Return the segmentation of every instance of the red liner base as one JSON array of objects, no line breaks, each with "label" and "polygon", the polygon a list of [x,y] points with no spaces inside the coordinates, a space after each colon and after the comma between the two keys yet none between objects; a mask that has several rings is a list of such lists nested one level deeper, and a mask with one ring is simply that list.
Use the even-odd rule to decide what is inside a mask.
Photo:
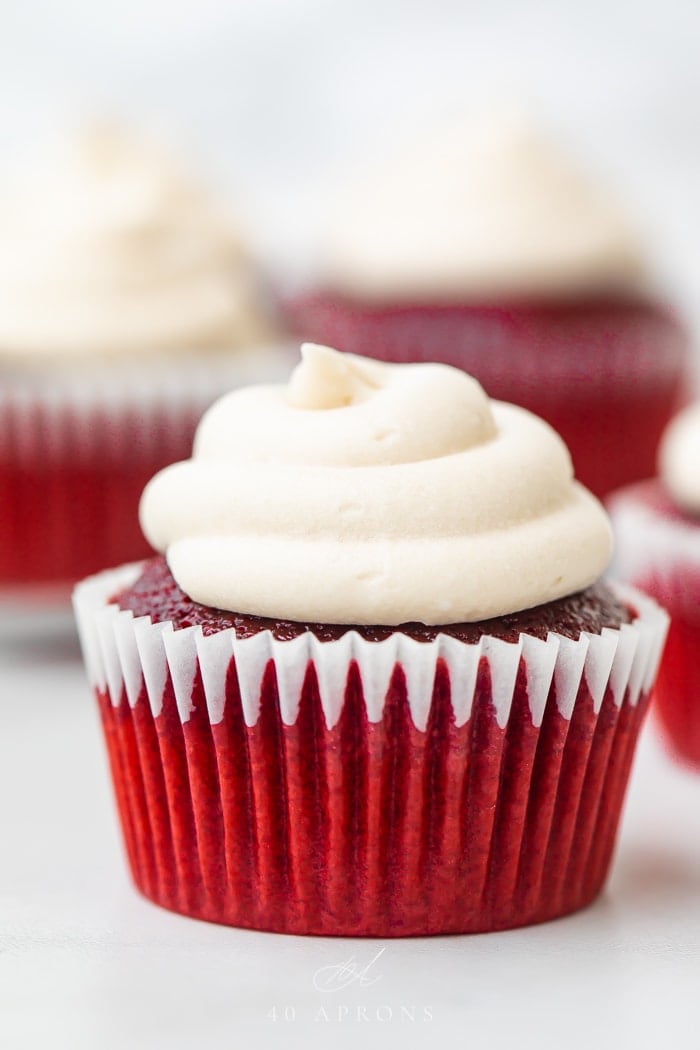
[{"label": "red liner base", "polygon": [[268,662],[262,685],[260,715],[254,727],[245,724],[234,661],[228,666],[224,720],[211,726],[199,670],[193,686],[191,718],[182,724],[170,680],[165,686],[161,713],[154,719],[143,685],[136,704],[112,704],[106,690],[97,692],[127,852],[134,881],[144,896],[170,910],[218,923],[287,933],[389,937],[490,931],[546,921],[586,906],[599,894],[609,867],[634,748],[649,697],[616,706],[609,685],[598,714],[583,676],[570,721],[560,714],[553,682],[540,727],[533,725],[522,661],[507,726],[500,729],[494,714],[488,661],[481,659],[470,721],[455,726],[447,667],[438,660],[428,726],[421,732],[411,718],[403,669],[396,664],[380,722],[369,723],[357,666],[351,663],[340,721],[328,730],[312,663],[306,671],[298,717],[292,726],[281,722],[274,666]]},{"label": "red liner base", "polygon": [[150,551],[138,524],[138,507],[143,488],[156,472],[190,453],[199,413],[192,411],[175,418],[168,406],[152,410],[146,419],[137,411],[108,414],[96,410],[87,423],[67,407],[49,417],[39,405],[24,411],[21,429],[28,430],[27,411],[34,413],[35,440],[21,448],[15,439],[19,430],[7,405],[0,423],[0,493],[4,494],[3,513],[0,517],[0,586],[6,588],[61,581],[66,585],[109,564],[146,556]]},{"label": "red liner base", "polygon": [[653,708],[671,748],[685,762],[700,770],[700,569],[679,563],[675,568],[667,568],[663,575],[655,574],[639,581],[639,586],[664,604],[671,616],[667,640],[656,683]]},{"label": "red liner base", "polygon": [[279,379],[288,375],[291,357],[283,347],[241,349],[235,353],[207,350],[145,360],[57,362],[53,367],[3,369],[0,384],[0,592],[46,584],[65,585],[64,601],[73,582],[106,566],[147,556],[151,551],[138,525],[138,508],[143,489],[153,475],[171,463],[190,457],[196,427],[203,413],[219,395],[247,382]]}]

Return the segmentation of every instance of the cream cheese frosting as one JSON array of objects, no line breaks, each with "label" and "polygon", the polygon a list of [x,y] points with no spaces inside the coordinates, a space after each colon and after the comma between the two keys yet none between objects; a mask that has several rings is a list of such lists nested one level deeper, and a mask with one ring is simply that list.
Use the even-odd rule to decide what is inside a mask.
[{"label": "cream cheese frosting", "polygon": [[662,480],[672,499],[683,509],[691,513],[700,513],[700,403],[696,403],[687,408],[674,418],[668,426],[663,436],[659,453],[659,467]]},{"label": "cream cheese frosting", "polygon": [[0,354],[25,358],[171,350],[194,350],[243,345],[264,336],[254,272],[227,217],[163,150],[133,135],[108,126],[96,126],[85,132],[3,195],[0,205]]},{"label": "cream cheese frosting", "polygon": [[569,158],[519,114],[494,114],[456,128],[446,129],[404,151],[348,194],[328,223],[321,255],[325,281],[336,290],[367,299],[439,298],[482,299],[505,295],[524,297],[581,295],[639,286],[643,275],[642,250],[619,205],[586,178]]},{"label": "cream cheese frosting", "polygon": [[165,554],[176,581],[193,600],[221,609],[274,618],[316,622],[396,625],[414,620],[428,625],[480,620],[538,605],[585,588],[601,575],[610,557],[611,535],[607,517],[595,498],[574,481],[570,457],[562,441],[548,425],[523,409],[489,400],[479,384],[461,371],[439,364],[391,365],[307,344],[288,385],[248,387],[226,395],[205,414],[198,429],[192,459],[166,468],[148,484],[141,500],[141,524],[150,543]]}]

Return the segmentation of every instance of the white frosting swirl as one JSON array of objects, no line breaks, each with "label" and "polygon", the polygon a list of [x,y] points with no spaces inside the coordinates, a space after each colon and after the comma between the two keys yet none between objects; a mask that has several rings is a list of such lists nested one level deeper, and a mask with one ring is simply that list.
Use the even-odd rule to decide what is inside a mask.
[{"label": "white frosting swirl", "polygon": [[478,620],[531,607],[582,589],[598,578],[609,560],[611,539],[607,518],[600,504],[573,480],[571,460],[563,443],[549,426],[521,408],[489,400],[477,382],[462,372],[440,364],[389,365],[307,344],[288,386],[255,386],[228,394],[206,413],[197,432],[193,459],[166,468],[149,483],[142,498],[141,523],[149,541],[166,555],[176,581],[191,598],[207,605],[243,613],[305,621],[394,625],[411,621],[436,624]]},{"label": "white frosting swirl", "polygon": [[517,116],[492,118],[444,131],[404,152],[350,194],[327,225],[322,258],[326,283],[344,293],[370,299],[436,298],[485,299],[506,294],[516,297],[578,295],[638,286],[642,273],[642,251],[619,206],[588,182],[563,153]]},{"label": "white frosting swirl", "polygon": [[164,152],[125,133],[100,125],[68,145],[66,152],[24,178],[20,186],[6,192],[0,205],[0,354],[38,357],[171,350],[194,350],[241,345],[264,336],[254,274],[226,218]]},{"label": "white frosting swirl", "polygon": [[668,426],[663,436],[659,452],[659,467],[662,480],[671,497],[683,509],[691,513],[700,513],[700,402],[690,406],[676,416]]}]

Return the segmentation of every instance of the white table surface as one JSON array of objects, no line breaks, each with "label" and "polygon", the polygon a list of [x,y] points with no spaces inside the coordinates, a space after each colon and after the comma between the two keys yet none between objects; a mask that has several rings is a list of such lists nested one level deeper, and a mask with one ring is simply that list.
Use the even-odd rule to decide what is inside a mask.
[{"label": "white table surface", "polygon": [[[121,852],[98,722],[73,644],[53,642],[38,650],[5,643],[0,656],[0,1047],[84,1050],[135,1048],[250,1050],[260,1047],[416,1047],[453,1036],[463,1047],[493,1050],[607,1047],[664,1050],[682,1050],[700,1045],[700,778],[673,766],[660,748],[652,725],[647,728],[638,756],[612,878],[602,899],[585,913],[539,927],[493,935],[388,941],[361,941],[290,937],[223,928],[175,916],[142,900],[130,886]],[[338,969],[347,962],[356,978],[344,986]]]}]

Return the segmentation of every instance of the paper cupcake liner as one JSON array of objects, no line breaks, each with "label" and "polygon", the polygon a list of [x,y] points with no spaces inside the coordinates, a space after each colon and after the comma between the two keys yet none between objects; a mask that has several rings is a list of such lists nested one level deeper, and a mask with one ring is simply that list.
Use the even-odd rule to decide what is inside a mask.
[{"label": "paper cupcake liner", "polygon": [[255,380],[280,379],[288,373],[291,356],[282,350],[257,350],[251,353],[186,355],[155,362],[121,362],[3,370],[0,388],[0,592],[59,582],[69,583],[104,566],[145,556],[149,550],[138,526],[138,504],[143,487],[158,469],[190,455],[195,428],[201,415],[217,396],[237,385]]},{"label": "paper cupcake liner", "polygon": [[660,434],[682,402],[689,346],[684,330],[671,313],[641,302],[637,310],[591,307],[532,305],[430,305],[371,307],[322,293],[291,296],[284,303],[292,325],[305,338],[390,361],[439,361],[459,367],[477,377],[491,397],[519,404],[545,419],[561,435],[570,450],[579,480],[600,496],[653,473]]},{"label": "paper cupcake liner", "polygon": [[688,364],[688,336],[673,311],[651,300],[628,301],[602,300],[586,302],[422,303],[367,304],[327,292],[297,290],[282,297],[282,308],[292,328],[303,338],[326,341],[349,353],[369,353],[389,361],[440,360],[477,374],[480,368],[495,381],[509,382],[524,376],[534,383],[541,379],[543,362],[554,380],[605,390],[611,380],[623,381],[628,389],[676,379]]},{"label": "paper cupcake liner", "polygon": [[233,925],[304,934],[390,936],[485,931],[543,921],[584,906],[599,892],[609,864],[633,752],[664,640],[667,617],[652,601],[632,592],[628,596],[640,615],[633,623],[574,641],[552,634],[545,641],[524,635],[514,644],[487,636],[470,645],[441,634],[433,643],[420,643],[398,632],[384,642],[368,642],[354,632],[326,643],[309,634],[279,642],[268,631],[241,640],[229,629],[206,637],[199,628],[178,629],[121,611],[108,600],[138,575],[138,565],[87,580],[76,590],[75,607],[86,664],[101,712],[126,847],[135,884],[147,897],[168,908],[196,917]]},{"label": "paper cupcake liner", "polygon": [[[610,497],[607,504],[615,529],[616,541],[613,569],[615,575],[625,580],[640,579],[650,574],[662,578],[668,578],[668,591],[680,602],[688,588],[683,588],[676,594],[675,579],[683,572],[700,576],[700,527],[674,518],[653,506],[646,497],[656,484],[652,482],[638,487],[631,487]],[[692,607],[696,607],[695,596],[691,595]]]},{"label": "paper cupcake liner", "polygon": [[616,575],[631,582],[661,602],[667,609],[671,617],[667,643],[657,679],[654,707],[671,748],[678,757],[700,769],[700,526],[695,527],[665,515],[635,496],[634,490],[619,493],[609,505],[616,536]]}]

